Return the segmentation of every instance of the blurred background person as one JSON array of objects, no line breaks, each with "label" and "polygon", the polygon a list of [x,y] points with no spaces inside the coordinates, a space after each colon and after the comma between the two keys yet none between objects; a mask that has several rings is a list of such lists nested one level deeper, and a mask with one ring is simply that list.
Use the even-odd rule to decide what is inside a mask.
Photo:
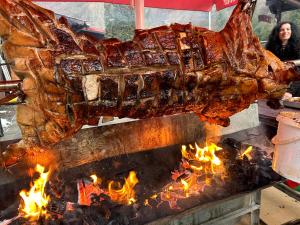
[{"label": "blurred background person", "polygon": [[[274,27],[269,37],[269,39],[266,45],[266,49],[270,51],[283,61],[293,60],[300,59],[300,46],[298,30],[296,26],[291,22],[282,22]],[[296,81],[291,83],[287,91],[283,96],[282,100],[287,100],[292,97],[300,97],[300,81]],[[286,183],[288,186],[300,192],[300,183],[295,182],[287,179]]]},{"label": "blurred background person", "polygon": [[291,22],[283,22],[274,27],[269,37],[269,39],[266,45],[266,49],[270,51],[283,61],[291,60],[300,59],[299,33],[297,27]]},{"label": "blurred background person", "polygon": [[[269,37],[269,39],[266,45],[266,49],[270,51],[283,61],[293,60],[300,59],[300,47],[299,34],[296,25],[291,22],[282,22],[274,27]],[[298,98],[300,95],[300,80],[295,82],[291,83],[287,92],[283,97],[283,100],[293,97],[297,96]]]}]

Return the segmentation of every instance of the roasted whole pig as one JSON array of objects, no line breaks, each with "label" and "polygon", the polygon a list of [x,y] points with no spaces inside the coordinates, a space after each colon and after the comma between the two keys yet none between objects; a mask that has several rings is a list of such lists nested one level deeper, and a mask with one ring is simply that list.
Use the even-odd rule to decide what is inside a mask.
[{"label": "roasted whole pig", "polygon": [[264,98],[279,99],[285,91],[289,82],[298,76],[292,65],[284,63],[261,46],[259,40],[252,31],[251,21],[252,5],[251,0],[240,0],[224,29],[218,33],[189,24],[185,25],[176,24],[145,30],[137,30],[132,41],[123,42],[113,39],[98,41],[86,36],[75,34],[70,28],[64,18],[56,20],[53,12],[42,8],[27,0],[0,0],[0,35],[4,41],[2,48],[7,61],[12,64],[11,68],[23,81],[22,90],[25,95],[25,103],[17,107],[17,121],[22,132],[22,141],[11,146],[3,155],[4,161],[16,160],[31,149],[48,147],[74,134],[85,124],[97,124],[100,116],[111,116],[137,118],[145,118],[192,111],[198,115],[201,120],[225,126],[229,125],[229,117],[246,108],[257,99]]}]

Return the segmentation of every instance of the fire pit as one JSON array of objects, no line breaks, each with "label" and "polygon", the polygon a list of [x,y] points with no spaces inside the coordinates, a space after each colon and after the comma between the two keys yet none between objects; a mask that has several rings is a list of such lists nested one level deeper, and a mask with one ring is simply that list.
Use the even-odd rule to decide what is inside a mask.
[{"label": "fire pit", "polygon": [[[175,145],[150,151],[112,157],[80,166],[54,172],[50,175],[51,171],[41,166],[37,166],[32,181],[31,188],[21,192],[22,198],[15,196],[20,202],[20,207],[17,211],[19,204],[14,204],[14,216],[19,216],[6,224],[89,224],[110,225],[114,224],[131,225],[136,224],[163,225],[179,223],[184,224],[216,224],[220,221],[228,225],[235,218],[250,212],[252,213],[252,223],[257,225],[260,195],[260,189],[280,180],[280,176],[272,171],[270,156],[260,148],[249,146],[228,137],[217,144],[187,144],[183,146]],[[44,203],[37,212],[29,214],[26,210],[26,203],[29,199],[32,192],[38,193]]]}]

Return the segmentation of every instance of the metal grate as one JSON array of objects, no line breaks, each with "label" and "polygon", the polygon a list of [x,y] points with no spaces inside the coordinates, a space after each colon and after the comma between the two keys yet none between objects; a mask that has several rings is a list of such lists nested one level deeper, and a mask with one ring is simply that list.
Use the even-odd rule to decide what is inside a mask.
[{"label": "metal grate", "polygon": [[247,214],[251,214],[251,225],[259,225],[260,223],[259,214],[260,210],[261,190],[259,189],[249,193],[245,193],[237,195],[232,196],[226,199],[220,200],[196,207],[173,216],[166,217],[153,222],[148,223],[147,225],[212,225],[232,225],[237,223],[241,217]]},{"label": "metal grate", "polygon": [[11,77],[9,69],[8,64],[5,60],[2,52],[2,44],[3,42],[1,38],[0,41],[0,71],[4,78],[4,80],[11,80]]}]

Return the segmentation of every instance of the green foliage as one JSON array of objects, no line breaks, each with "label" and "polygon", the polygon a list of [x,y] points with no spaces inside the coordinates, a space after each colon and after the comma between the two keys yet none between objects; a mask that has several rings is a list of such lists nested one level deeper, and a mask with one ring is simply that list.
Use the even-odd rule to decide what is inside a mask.
[{"label": "green foliage", "polygon": [[[118,38],[124,41],[131,40],[134,34],[135,26],[135,20],[134,11],[129,6],[123,5],[105,4],[105,11],[104,16],[105,20],[106,34],[105,33],[106,38]],[[252,23],[253,29],[254,31],[261,41],[267,41],[270,33],[273,28],[276,24],[275,16],[270,13],[268,8],[264,0],[262,1],[258,1],[257,3],[255,12],[253,16]],[[212,29],[216,31],[222,30],[229,18],[234,7],[231,7],[217,12],[213,9],[212,16]],[[300,10],[295,10],[282,13],[282,21],[291,21],[295,23],[298,27],[300,32]],[[270,23],[259,21],[258,18],[259,15],[268,15],[272,17],[272,22]],[[161,18],[157,18],[158,20]]]},{"label": "green foliage", "polygon": [[[272,16],[273,18],[272,23],[269,23],[258,21],[258,14],[254,14],[253,20],[252,22],[254,31],[261,41],[267,41],[270,34],[272,30],[276,24],[275,16],[273,14]],[[282,15],[281,21],[290,21],[296,24],[299,30],[300,28],[300,10],[292,10],[294,11],[283,12]]]},{"label": "green foliage", "polygon": [[133,10],[128,6],[120,5],[109,4],[105,4],[105,11],[104,15],[106,31],[105,38],[117,38],[123,41],[130,40],[132,39],[134,33],[135,27],[135,19]]},{"label": "green foliage", "polygon": [[256,35],[259,37],[260,41],[267,41],[270,34],[273,28],[276,24],[275,25],[275,20],[271,23],[264,22],[260,21],[258,21],[258,17],[256,16],[254,16],[252,20],[252,23],[253,29]]},{"label": "green foliage", "polygon": [[282,13],[282,21],[290,21],[294,23],[298,28],[299,30],[300,28],[300,10],[292,10],[294,11],[290,11]]}]

